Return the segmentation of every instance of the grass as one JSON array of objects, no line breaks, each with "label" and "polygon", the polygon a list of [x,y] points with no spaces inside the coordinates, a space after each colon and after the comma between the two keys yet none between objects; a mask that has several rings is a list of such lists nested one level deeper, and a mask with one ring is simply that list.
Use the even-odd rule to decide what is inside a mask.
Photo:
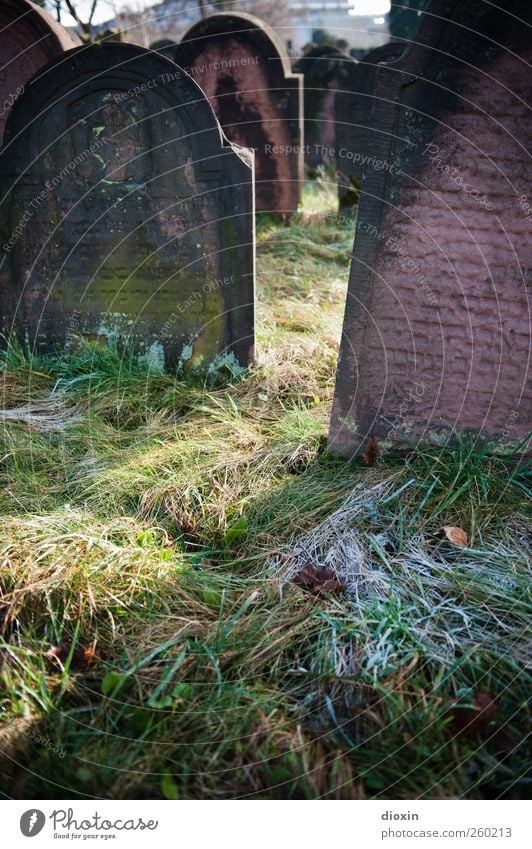
[{"label": "grass", "polygon": [[[455,448],[417,450],[407,459],[379,460],[373,467],[329,456],[326,443],[353,228],[325,216],[335,207],[332,189],[323,183],[307,187],[304,210],[286,227],[264,217],[258,224],[258,360],[242,381],[210,386],[136,370],[129,356],[93,346],[59,359],[30,360],[14,347],[6,354],[2,374],[2,474],[0,549],[0,683],[1,791],[7,796],[21,798],[519,798],[527,793],[527,617],[529,613],[529,535],[525,516],[530,490],[529,471],[513,459],[493,456],[485,440],[460,437]],[[344,593],[316,593],[290,580],[307,563],[330,567],[348,588]],[[468,536],[468,548],[453,546],[440,531],[446,525],[461,526]]]}]

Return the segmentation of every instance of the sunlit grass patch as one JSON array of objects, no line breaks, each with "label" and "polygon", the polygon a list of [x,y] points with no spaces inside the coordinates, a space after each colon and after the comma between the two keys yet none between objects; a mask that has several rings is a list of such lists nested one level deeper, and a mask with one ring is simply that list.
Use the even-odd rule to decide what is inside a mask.
[{"label": "sunlit grass patch", "polygon": [[[530,472],[514,457],[496,457],[483,439],[462,438],[452,447],[416,449],[408,458],[346,461],[329,456],[326,441],[354,226],[335,218],[335,187],[326,177],[307,187],[304,208],[287,226],[262,217],[258,224],[258,314],[256,362],[240,380],[199,383],[182,375],[153,375],[136,367],[126,353],[91,344],[64,357],[32,358],[13,346],[3,363],[0,565],[0,743],[4,754],[0,772],[2,791],[20,798],[370,798],[518,797],[525,794],[528,664],[526,648],[530,538],[525,517],[530,492]],[[331,568],[347,589],[325,593],[292,580],[310,564]],[[441,529],[457,525],[467,545],[455,546]]]}]

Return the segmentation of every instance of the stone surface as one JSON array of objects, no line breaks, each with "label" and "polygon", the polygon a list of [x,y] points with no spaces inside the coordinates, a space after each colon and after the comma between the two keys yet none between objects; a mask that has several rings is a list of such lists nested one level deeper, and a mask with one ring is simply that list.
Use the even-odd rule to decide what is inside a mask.
[{"label": "stone surface", "polygon": [[61,350],[76,343],[79,336],[132,349],[137,358],[156,370],[173,370],[179,365],[197,369],[246,366],[252,356],[254,316],[254,247],[252,153],[235,149],[224,138],[211,107],[198,86],[171,61],[153,52],[126,44],[106,43],[77,49],[48,65],[34,78],[14,108],[6,129],[6,142],[0,161],[3,186],[0,281],[3,333],[14,330],[38,352]]},{"label": "stone surface", "polygon": [[229,140],[255,150],[256,211],[267,211],[287,216],[296,210],[301,198],[303,175],[303,119],[302,76],[292,73],[288,56],[275,32],[261,21],[248,14],[215,14],[193,26],[176,49],[175,59],[204,90]]},{"label": "stone surface", "polygon": [[173,62],[176,46],[176,42],[172,40],[168,39],[159,39],[149,45],[149,49],[160,53],[167,58],[171,59]]},{"label": "stone surface", "polygon": [[0,10],[0,145],[3,138],[5,124],[15,99],[21,94],[26,84],[36,71],[64,51],[73,48],[76,44],[66,29],[56,22],[46,11],[27,0],[1,0]]},{"label": "stone surface", "polygon": [[337,87],[334,106],[336,133],[336,160],[339,206],[340,210],[351,208],[358,199],[362,176],[364,157],[370,157],[375,143],[374,133],[378,132],[378,127],[372,127],[371,117],[375,103],[375,88],[378,64],[398,59],[404,51],[404,44],[396,42],[391,42],[368,52],[358,62],[345,66],[345,76]]},{"label": "stone surface", "polygon": [[334,162],[337,145],[335,110],[335,96],[337,88],[344,89],[352,71],[357,64],[353,58],[335,47],[328,45],[321,45],[313,48],[300,58],[294,66],[295,71],[302,74],[304,78],[304,108],[305,164],[310,171],[315,170],[319,165]]},{"label": "stone surface", "polygon": [[532,170],[529,163],[532,140],[530,114],[531,8],[525,0],[506,3],[503,11],[494,5],[433,0],[418,32],[417,41],[396,63],[379,66],[373,124],[378,129],[372,153],[381,166],[365,165],[348,292],[330,434],[330,450],[346,456],[365,450],[373,437],[382,447],[402,447],[424,438],[441,445],[450,435],[450,429],[485,433],[507,446],[517,445],[530,429],[531,408],[529,291],[532,265]]}]

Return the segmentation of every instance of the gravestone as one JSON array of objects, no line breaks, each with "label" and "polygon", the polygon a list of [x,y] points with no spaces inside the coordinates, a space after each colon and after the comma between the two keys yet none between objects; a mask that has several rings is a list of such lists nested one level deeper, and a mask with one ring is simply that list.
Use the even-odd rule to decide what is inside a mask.
[{"label": "gravestone", "polygon": [[175,52],[176,46],[176,42],[170,39],[162,38],[164,39],[159,39],[149,45],[149,49],[160,53],[167,58],[173,60]]},{"label": "gravestone", "polygon": [[13,110],[6,129],[6,142],[0,161],[3,186],[0,280],[3,334],[13,330],[38,353],[65,349],[81,337],[133,350],[137,359],[155,370],[241,368],[249,362],[253,347],[254,297],[254,247],[252,154],[233,148],[225,138],[206,98],[193,80],[167,58],[139,47],[114,42],[76,49],[45,67],[29,84]]},{"label": "gravestone", "polygon": [[353,58],[334,46],[323,44],[312,48],[300,58],[294,66],[295,71],[302,74],[304,78],[304,124],[305,146],[305,164],[312,173],[319,165],[334,162],[337,143],[335,107],[335,93],[338,88],[345,89],[346,81],[350,75],[350,66],[356,67],[356,63]]},{"label": "gravestone", "polygon": [[76,46],[68,31],[59,24],[44,10],[28,0],[2,0],[0,10],[0,145],[3,138],[5,124],[14,101],[22,92],[26,84],[38,69],[63,52]]},{"label": "gravestone", "polygon": [[199,22],[188,31],[175,51],[175,61],[189,73],[206,94],[228,138],[235,143],[255,150],[256,211],[268,211],[285,217],[296,210],[300,201],[303,177],[303,121],[302,76],[292,73],[287,53],[273,30],[250,14],[215,14]]},{"label": "gravestone", "polygon": [[506,446],[517,446],[530,429],[531,389],[527,367],[530,355],[529,289],[532,265],[532,170],[529,165],[532,140],[529,103],[532,48],[529,37],[532,10],[527,0],[514,0],[501,9],[494,4],[469,4],[448,0],[432,0],[415,42],[397,62],[378,66],[373,124],[380,132],[375,134],[373,155],[385,164],[383,168],[365,167],[350,276],[330,433],[330,449],[346,457],[380,445],[381,449],[403,448],[423,439],[441,446],[457,432],[483,433]]},{"label": "gravestone", "polygon": [[373,133],[378,132],[378,128],[371,128],[371,118],[375,101],[375,87],[378,64],[399,58],[404,51],[404,44],[397,42],[392,42],[367,52],[358,62],[345,66],[344,78],[337,88],[335,96],[334,110],[336,131],[336,168],[337,174],[339,207],[341,211],[352,208],[358,200],[362,176],[362,163],[371,157],[374,143]]}]

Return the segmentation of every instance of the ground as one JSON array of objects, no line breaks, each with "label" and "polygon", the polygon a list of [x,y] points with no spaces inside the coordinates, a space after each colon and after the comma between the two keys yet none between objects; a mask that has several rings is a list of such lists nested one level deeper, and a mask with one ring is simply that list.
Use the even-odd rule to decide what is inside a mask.
[{"label": "ground", "polygon": [[[526,469],[515,458],[492,455],[488,442],[459,436],[456,448],[416,449],[409,457],[339,460],[329,455],[326,442],[354,223],[334,218],[335,193],[325,179],[306,188],[304,209],[288,226],[262,217],[258,224],[258,318],[256,363],[246,376],[218,386],[137,371],[126,356],[95,346],[60,359],[32,360],[13,347],[3,360],[1,581],[0,788],[9,798],[46,798],[521,798],[526,794],[527,664],[526,647],[529,536],[524,514],[528,493]],[[443,526],[462,528],[466,547],[447,539]],[[334,581],[311,570],[326,561]]]}]

